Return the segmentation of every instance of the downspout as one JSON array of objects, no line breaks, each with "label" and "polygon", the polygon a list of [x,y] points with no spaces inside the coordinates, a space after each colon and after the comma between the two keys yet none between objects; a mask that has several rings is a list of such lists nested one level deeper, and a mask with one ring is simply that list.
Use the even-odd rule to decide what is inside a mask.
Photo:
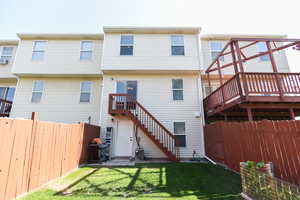
[{"label": "downspout", "polygon": [[[199,108],[202,118],[201,116],[202,126],[202,135],[204,158],[206,159],[213,164],[216,165],[216,162],[215,162],[210,158],[206,155],[205,149],[204,134],[204,130],[203,126],[205,125],[204,113],[203,102],[202,88],[201,73],[203,69],[203,62],[202,62],[204,58],[203,56],[204,55],[200,53],[200,48],[201,42],[199,39],[199,35],[197,36],[197,40],[198,46],[197,44],[198,58],[199,68],[197,82],[197,87],[198,103],[200,108]],[[200,89],[200,84],[201,86],[201,92]],[[201,60],[200,58],[201,56]]]}]

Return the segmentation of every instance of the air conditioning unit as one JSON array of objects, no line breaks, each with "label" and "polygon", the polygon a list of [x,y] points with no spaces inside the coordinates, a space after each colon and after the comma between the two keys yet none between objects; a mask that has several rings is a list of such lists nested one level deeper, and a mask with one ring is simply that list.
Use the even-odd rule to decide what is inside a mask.
[{"label": "air conditioning unit", "polygon": [[5,65],[8,64],[8,60],[3,58],[0,58],[0,63],[1,65]]}]

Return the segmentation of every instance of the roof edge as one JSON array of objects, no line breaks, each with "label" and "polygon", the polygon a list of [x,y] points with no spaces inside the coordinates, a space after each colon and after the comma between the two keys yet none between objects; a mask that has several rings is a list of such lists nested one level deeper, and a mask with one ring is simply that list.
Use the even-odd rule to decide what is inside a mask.
[{"label": "roof edge", "polygon": [[278,38],[282,39],[283,38],[287,38],[287,35],[268,34],[267,34],[205,34],[201,36],[201,40],[230,40],[232,38]]},{"label": "roof edge", "polygon": [[18,42],[20,41],[16,40],[0,40],[0,45],[18,45]]},{"label": "roof edge", "polygon": [[171,33],[175,33],[179,34],[183,33],[194,34],[199,34],[201,30],[201,27],[145,27],[127,26],[104,26],[103,29],[104,33],[148,33],[156,34],[165,33],[163,34]]},{"label": "roof edge", "polygon": [[97,33],[90,33],[92,34],[84,33],[80,34],[70,33],[17,33],[17,35],[20,39],[24,40],[39,39],[46,39],[61,40],[59,39],[68,40],[79,40],[83,39],[92,40],[103,40],[104,37],[103,34]]}]

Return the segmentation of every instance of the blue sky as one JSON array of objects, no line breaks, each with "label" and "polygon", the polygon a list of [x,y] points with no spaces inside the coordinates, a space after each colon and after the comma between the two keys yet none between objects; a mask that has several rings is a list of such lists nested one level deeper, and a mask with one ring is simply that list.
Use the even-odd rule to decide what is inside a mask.
[{"label": "blue sky", "polygon": [[[16,38],[15,33],[21,32],[25,33],[97,33],[102,32],[102,26],[114,25],[131,26],[199,26],[203,29],[202,33],[271,34],[286,34],[291,38],[300,38],[300,28],[299,24],[300,14],[299,10],[300,6],[300,2],[296,0],[217,0],[107,0],[0,0],[0,39],[11,39]],[[290,64],[293,71],[300,71],[300,52],[289,50],[287,52]]]}]

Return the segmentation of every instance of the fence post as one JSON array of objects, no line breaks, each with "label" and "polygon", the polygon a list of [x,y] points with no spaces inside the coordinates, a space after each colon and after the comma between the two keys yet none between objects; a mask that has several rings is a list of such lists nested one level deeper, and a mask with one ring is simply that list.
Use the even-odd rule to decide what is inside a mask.
[{"label": "fence post", "polygon": [[30,165],[28,171],[29,169],[28,176],[29,180],[28,178],[27,188],[26,188],[28,193],[30,190],[30,186],[32,178],[32,168],[34,157],[33,159],[34,154],[34,150],[36,137],[36,133],[37,119],[37,112],[32,112],[31,116],[32,124],[31,134],[30,151]]}]

